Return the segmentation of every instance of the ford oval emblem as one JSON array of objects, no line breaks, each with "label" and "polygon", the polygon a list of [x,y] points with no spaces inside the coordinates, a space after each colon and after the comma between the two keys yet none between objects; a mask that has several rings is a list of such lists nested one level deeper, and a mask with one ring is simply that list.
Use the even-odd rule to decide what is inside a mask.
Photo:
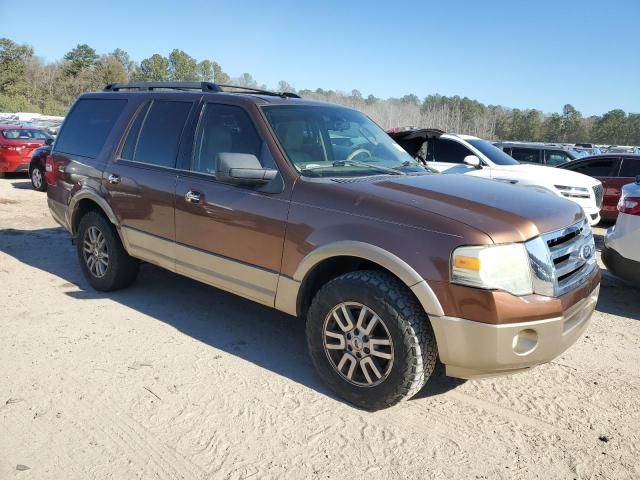
[{"label": "ford oval emblem", "polygon": [[592,255],[593,253],[593,249],[591,245],[587,244],[588,245],[584,245],[581,251],[581,255],[584,260],[588,260]]}]

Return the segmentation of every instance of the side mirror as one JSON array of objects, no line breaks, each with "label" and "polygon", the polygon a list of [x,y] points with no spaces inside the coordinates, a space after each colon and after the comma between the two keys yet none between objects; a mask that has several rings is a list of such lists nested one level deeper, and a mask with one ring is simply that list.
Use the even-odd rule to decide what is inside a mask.
[{"label": "side mirror", "polygon": [[278,171],[274,169],[264,169],[255,155],[242,153],[228,153],[226,152],[218,154],[218,159],[216,173],[216,178],[221,181],[235,184],[256,185],[262,185],[267,183],[274,179],[277,175]]},{"label": "side mirror", "polygon": [[54,139],[49,137],[45,139],[45,144],[49,146],[50,146],[54,143]]},{"label": "side mirror", "polygon": [[464,164],[471,166],[477,169],[482,169],[482,167],[480,159],[475,155],[468,155],[463,159]]}]

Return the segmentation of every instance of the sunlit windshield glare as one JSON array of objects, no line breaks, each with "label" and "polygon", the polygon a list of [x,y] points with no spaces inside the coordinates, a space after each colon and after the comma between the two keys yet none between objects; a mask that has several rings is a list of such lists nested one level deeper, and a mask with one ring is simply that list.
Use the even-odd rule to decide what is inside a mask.
[{"label": "sunlit windshield glare", "polygon": [[491,143],[485,140],[476,139],[478,140],[469,140],[469,143],[490,159],[494,163],[497,165],[517,165],[519,162]]},{"label": "sunlit windshield glare", "polygon": [[268,106],[263,108],[269,122],[290,160],[302,175],[313,176],[351,176],[419,172],[426,173],[426,169],[420,165],[379,127],[362,113],[347,108],[315,106]]}]

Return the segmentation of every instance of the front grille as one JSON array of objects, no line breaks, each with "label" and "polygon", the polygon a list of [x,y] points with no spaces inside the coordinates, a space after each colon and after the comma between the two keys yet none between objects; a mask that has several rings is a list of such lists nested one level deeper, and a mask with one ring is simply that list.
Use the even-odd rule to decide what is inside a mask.
[{"label": "front grille", "polygon": [[603,198],[604,188],[602,184],[599,184],[593,187],[593,188],[596,204],[598,208],[602,208]]},{"label": "front grille", "polygon": [[583,220],[569,227],[543,235],[543,239],[547,246],[553,266],[553,279],[555,296],[559,296],[576,287],[586,279],[597,265],[594,239],[591,229],[587,220]]}]

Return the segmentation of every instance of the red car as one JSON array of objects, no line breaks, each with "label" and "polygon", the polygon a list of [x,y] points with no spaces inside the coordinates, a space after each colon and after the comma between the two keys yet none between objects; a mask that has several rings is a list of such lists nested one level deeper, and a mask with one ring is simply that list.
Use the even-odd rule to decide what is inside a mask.
[{"label": "red car", "polygon": [[52,137],[42,130],[31,127],[16,125],[0,125],[0,175],[9,172],[28,172],[32,153],[37,148],[52,141]]},{"label": "red car", "polygon": [[596,178],[602,182],[604,189],[604,196],[601,211],[601,218],[605,220],[615,220],[618,215],[617,205],[621,195],[622,186],[634,182],[637,175],[640,175],[640,155],[617,153],[619,154],[607,154],[584,157],[559,166],[558,168],[568,169],[574,171]]}]

